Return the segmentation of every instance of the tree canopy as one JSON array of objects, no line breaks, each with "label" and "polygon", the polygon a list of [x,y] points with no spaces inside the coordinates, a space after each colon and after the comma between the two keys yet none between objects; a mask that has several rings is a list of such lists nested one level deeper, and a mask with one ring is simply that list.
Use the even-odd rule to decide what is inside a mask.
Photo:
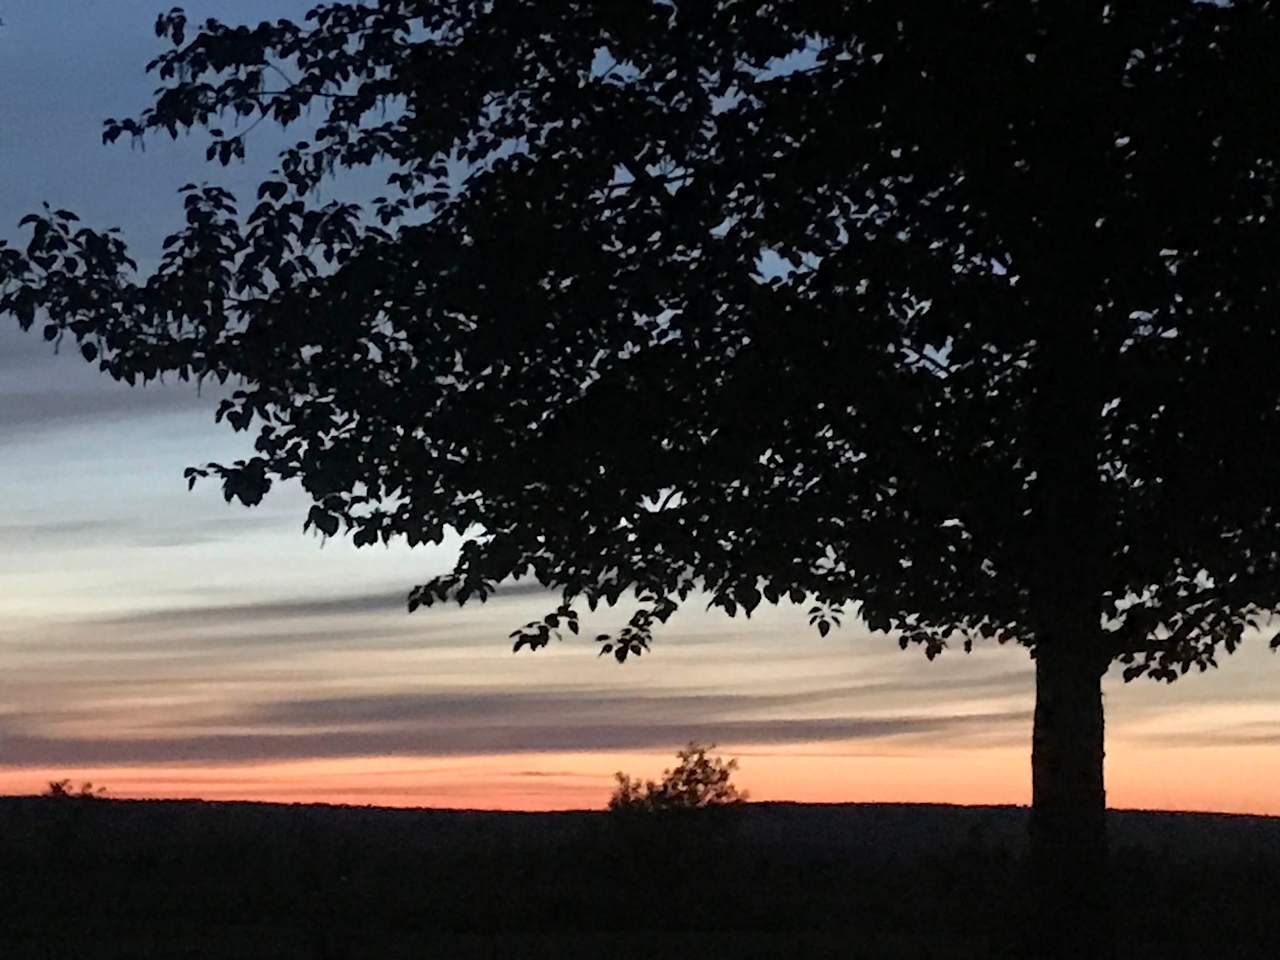
[{"label": "tree canopy", "polygon": [[[298,479],[314,501],[306,525],[365,544],[439,542],[449,527],[469,534],[455,572],[416,588],[410,605],[486,596],[500,580],[530,576],[563,592],[564,605],[515,638],[537,648],[559,628],[577,629],[578,604],[641,597],[628,627],[601,645],[620,659],[645,648],[653,626],[699,589],[730,614],[786,598],[807,602],[823,633],[854,603],[868,624],[936,652],[979,636],[1035,644],[1062,590],[1086,597],[1103,631],[1079,641],[1164,680],[1205,665],[1280,601],[1276,519],[1277,230],[1276,15],[1267,3],[1156,2],[911,5],[883,0],[604,4],[573,0],[383,0],[318,6],[303,22],[191,26],[177,9],[155,24],[170,46],[150,66],[164,85],[139,117],[106,122],[105,140],[199,130],[215,163],[243,157],[259,121],[308,125],[253,198],[194,184],[157,268],[139,272],[122,237],[50,208],[27,219],[29,243],[0,249],[0,312],[78,342],[85,358],[130,384],[167,375],[236,383],[217,415],[257,437],[254,457],[189,472],[218,477],[228,498],[255,505],[278,480]],[[386,169],[387,195],[361,203],[322,199],[325,178],[360,165]]]}]

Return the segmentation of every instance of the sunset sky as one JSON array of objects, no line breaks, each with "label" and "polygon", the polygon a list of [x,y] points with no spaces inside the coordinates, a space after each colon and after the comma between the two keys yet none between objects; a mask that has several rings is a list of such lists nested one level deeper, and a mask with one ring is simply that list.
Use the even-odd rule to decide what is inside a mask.
[{"label": "sunset sky", "polygon": [[[404,612],[408,588],[451,566],[451,549],[364,549],[302,534],[306,502],[298,489],[279,488],[256,510],[227,506],[211,483],[186,491],[183,467],[244,455],[250,441],[212,422],[215,399],[184,385],[135,390],[112,383],[68,350],[64,356],[4,318],[0,323],[0,793],[30,793],[63,776],[106,784],[115,797],[169,796],[537,809],[604,805],[615,769],[656,776],[682,742],[713,741],[741,760],[741,781],[755,799],[1028,803],[1033,668],[1024,650],[987,647],[932,662],[854,624],[821,639],[795,607],[764,608],[749,621],[706,612],[694,601],[660,631],[652,654],[624,666],[597,657],[590,639],[572,639],[536,654],[512,655],[507,633],[556,604],[548,594],[512,588],[485,606]],[[247,198],[285,138],[264,124],[249,141],[250,162],[225,169],[204,166],[200,139],[101,146],[101,120],[141,110],[157,82],[141,69],[160,49],[151,28],[160,0],[0,0],[0,239],[18,240],[17,220],[45,199],[99,226],[120,225],[146,260],[181,214],[176,189],[190,180],[220,182]],[[1280,661],[1255,637],[1218,671],[1168,687],[1108,679],[1108,786],[1112,806],[1280,813]],[[192,21],[299,16],[312,4],[291,0],[186,3]],[[355,197],[375,195],[382,180],[369,174],[332,188]],[[626,615],[621,609],[587,618],[585,637],[610,628]]]}]

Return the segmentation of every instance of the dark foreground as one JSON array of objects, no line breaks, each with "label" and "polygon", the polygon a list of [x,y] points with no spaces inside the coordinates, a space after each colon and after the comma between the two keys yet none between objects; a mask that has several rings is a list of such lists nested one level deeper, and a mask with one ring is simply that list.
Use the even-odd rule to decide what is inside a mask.
[{"label": "dark foreground", "polygon": [[[308,958],[664,958],[983,958],[1001,955],[1023,910],[1023,808],[753,804],[736,817],[628,822],[598,813],[518,814],[243,804],[0,798],[0,958]],[[1114,885],[1125,957],[1280,957],[1280,923],[1273,907],[1280,892],[1280,819],[1156,813],[1113,812]]]}]

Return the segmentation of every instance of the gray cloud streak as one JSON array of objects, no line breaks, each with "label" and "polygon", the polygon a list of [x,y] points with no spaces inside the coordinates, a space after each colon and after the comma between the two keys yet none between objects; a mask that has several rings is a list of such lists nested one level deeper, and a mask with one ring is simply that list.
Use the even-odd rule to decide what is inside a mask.
[{"label": "gray cloud streak", "polygon": [[696,723],[654,723],[646,725],[614,722],[596,726],[508,723],[498,725],[452,726],[439,730],[403,726],[372,731],[342,730],[286,734],[257,733],[155,738],[95,738],[18,735],[0,736],[0,762],[13,767],[224,762],[243,763],[366,756],[452,756],[508,753],[620,750],[670,747],[693,738],[733,744],[782,744],[799,742],[904,739],[937,744],[966,736],[976,730],[1007,730],[1008,740],[1023,740],[1030,717],[1027,711],[948,716],[831,717],[802,720],[721,720]]},{"label": "gray cloud streak", "polygon": [[77,519],[5,523],[0,523],[0,544],[11,542],[47,543],[51,541],[67,541],[80,542],[101,538],[113,539],[131,529],[134,525],[126,519],[105,519],[75,518]]},{"label": "gray cloud streak", "polygon": [[[339,616],[360,616],[372,614],[405,614],[407,598],[413,584],[412,577],[408,576],[402,590],[329,597],[299,598],[247,603],[175,607],[124,615],[85,624],[100,626],[162,628],[178,631],[195,626],[203,629],[260,625],[264,622]],[[550,600],[556,596],[535,582],[503,584],[489,602],[546,594]],[[471,603],[469,609],[478,609],[479,603]]]},{"label": "gray cloud streak", "polygon": [[152,417],[203,409],[209,412],[211,421],[218,397],[213,389],[205,390],[203,396],[197,396],[193,387],[181,389],[110,387],[105,381],[101,389],[89,390],[48,389],[25,391],[10,391],[0,394],[0,437],[12,437],[75,426],[116,423],[123,418]]},{"label": "gray cloud streak", "polygon": [[1183,732],[1164,732],[1139,735],[1136,739],[1140,742],[1153,746],[1166,748],[1189,747],[1280,746],[1280,721],[1251,721],[1210,730],[1199,730]]},{"label": "gray cloud streak", "polygon": [[[622,693],[606,687],[578,687],[547,691],[514,691],[497,689],[286,700],[249,709],[240,720],[267,729],[279,726],[339,728],[348,725],[375,724],[441,725],[527,718],[531,723],[543,723],[550,719],[564,723],[603,725],[618,722],[652,724],[689,724],[751,716],[767,710],[797,710],[852,704],[869,694],[899,690],[906,686],[877,682],[764,693],[710,691],[691,693],[665,691],[654,693]],[[1011,690],[1026,686],[1022,677],[1006,673],[994,678],[981,678],[974,688],[989,691],[989,679]],[[965,690],[964,683],[948,686],[951,697]]]}]

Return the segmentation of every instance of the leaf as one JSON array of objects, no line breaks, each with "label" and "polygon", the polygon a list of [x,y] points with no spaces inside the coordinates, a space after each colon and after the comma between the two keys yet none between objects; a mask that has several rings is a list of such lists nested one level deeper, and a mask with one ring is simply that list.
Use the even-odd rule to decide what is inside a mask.
[{"label": "leaf", "polygon": [[318,505],[314,505],[308,515],[308,524],[316,527],[325,537],[332,537],[336,535],[340,525],[339,517],[326,511]]},{"label": "leaf", "polygon": [[281,200],[286,196],[288,188],[286,184],[278,181],[267,181],[260,184],[257,192],[257,196],[259,200],[269,197],[277,202]]}]

